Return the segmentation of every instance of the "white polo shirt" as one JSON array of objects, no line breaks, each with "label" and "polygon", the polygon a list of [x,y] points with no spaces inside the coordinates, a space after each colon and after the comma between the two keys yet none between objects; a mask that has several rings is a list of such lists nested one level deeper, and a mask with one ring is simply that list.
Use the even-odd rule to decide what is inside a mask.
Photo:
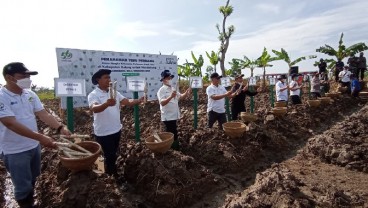
[{"label": "white polo shirt", "polygon": [[[35,112],[38,112],[44,109],[42,104],[40,100],[36,94],[30,90],[23,90],[21,95],[13,93],[5,88],[7,87],[0,87],[0,118],[9,117],[14,117],[17,121],[30,129],[35,132],[38,132],[37,124],[36,119]],[[39,142],[33,139],[22,136],[12,131],[5,126],[0,122],[0,150],[2,150],[5,155],[18,153],[30,150],[36,148],[39,144]]]},{"label": "white polo shirt", "polygon": [[[300,89],[294,91],[290,90],[290,95],[293,96],[291,95],[296,95],[300,96]],[[290,86],[289,84],[290,88],[291,88],[295,87],[293,86],[298,87],[299,86],[297,82],[293,80],[292,82],[291,80]]]},{"label": "white polo shirt", "polygon": [[[121,130],[122,126],[120,119],[120,111],[121,107],[120,105],[120,101],[126,98],[118,92],[116,92],[116,105],[107,107],[104,111],[97,113],[93,113],[94,119],[93,125],[94,129],[94,134],[97,136],[105,136],[110,135],[116,133]],[[96,87],[88,96],[88,101],[90,108],[94,104],[102,104],[106,102],[110,97],[109,92],[101,90],[100,88]]]},{"label": "white polo shirt", "polygon": [[207,112],[213,111],[219,113],[225,113],[225,98],[223,98],[218,100],[214,100],[210,97],[213,95],[221,95],[227,93],[227,90],[221,85],[216,86],[212,84],[206,88],[206,93],[208,96]]},{"label": "white polo shirt", "polygon": [[347,70],[344,70],[339,73],[339,77],[343,77],[341,79],[341,81],[347,83],[345,82],[349,82],[351,81],[350,77],[352,73],[351,72]]},{"label": "white polo shirt", "polygon": [[[161,117],[161,121],[165,121],[178,120],[180,117],[180,112],[178,104],[178,101],[181,96],[181,95],[178,91],[176,97],[171,99],[165,106],[160,105]],[[170,97],[173,91],[171,87],[166,85],[163,85],[159,90],[157,93],[157,96],[160,103],[161,103],[161,101]]]},{"label": "white polo shirt", "polygon": [[287,86],[286,83],[281,83],[283,82],[279,81],[276,84],[276,97],[277,101],[283,100],[286,101],[288,100],[288,90],[281,91],[281,90],[279,89],[284,88]]}]

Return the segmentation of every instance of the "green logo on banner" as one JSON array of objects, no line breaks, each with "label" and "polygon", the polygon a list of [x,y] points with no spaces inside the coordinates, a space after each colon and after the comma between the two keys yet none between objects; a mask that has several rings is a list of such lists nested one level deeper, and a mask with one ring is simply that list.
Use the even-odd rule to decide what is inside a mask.
[{"label": "green logo on banner", "polygon": [[130,72],[126,73],[122,73],[122,76],[138,76],[141,74],[139,73]]},{"label": "green logo on banner", "polygon": [[71,59],[72,58],[72,54],[73,53],[69,52],[69,50],[66,51],[61,53],[62,60],[63,59]]}]

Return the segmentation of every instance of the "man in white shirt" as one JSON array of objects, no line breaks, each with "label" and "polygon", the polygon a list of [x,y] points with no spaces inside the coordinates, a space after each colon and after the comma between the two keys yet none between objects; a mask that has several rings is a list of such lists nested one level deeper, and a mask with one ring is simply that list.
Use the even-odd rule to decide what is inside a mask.
[{"label": "man in white shirt", "polygon": [[225,110],[225,97],[230,97],[232,92],[231,91],[227,91],[222,85],[219,85],[221,77],[218,73],[213,73],[210,77],[211,81],[211,85],[207,87],[206,92],[208,99],[207,109],[208,117],[208,122],[207,126],[208,128],[212,128],[214,123],[218,120],[219,129],[223,130],[222,129],[222,124],[226,122],[227,122]]},{"label": "man in white shirt", "polygon": [[280,75],[276,78],[279,80],[276,84],[276,100],[279,102],[284,102],[288,101],[288,86],[286,82],[286,75]]},{"label": "man in white shirt", "polygon": [[179,99],[184,98],[190,94],[190,88],[188,88],[184,94],[180,94],[177,90],[172,83],[172,78],[175,76],[171,74],[169,70],[164,70],[161,74],[161,82],[163,82],[162,87],[158,90],[157,95],[159,101],[161,113],[161,121],[164,123],[166,132],[170,132],[174,134],[174,141],[172,145],[172,149],[179,150],[179,144],[177,126],[177,121],[180,117],[180,112],[178,104]]},{"label": "man in white shirt", "polygon": [[344,66],[344,70],[339,73],[340,82],[342,87],[347,87],[347,93],[349,94],[351,93],[350,84],[351,79],[350,78],[352,73],[348,70],[349,68],[349,66]]},{"label": "man in white shirt", "polygon": [[93,113],[94,120],[93,123],[94,132],[96,141],[101,145],[104,156],[104,165],[106,174],[114,176],[118,183],[124,183],[123,178],[118,173],[116,163],[122,127],[120,116],[120,110],[122,105],[129,106],[139,104],[143,101],[143,97],[139,99],[134,99],[130,100],[126,98],[117,91],[115,99],[110,97],[109,84],[111,81],[110,76],[111,70],[105,69],[99,69],[92,77],[92,82],[94,85],[98,85],[88,96],[88,101],[90,109]]},{"label": "man in white shirt", "polygon": [[293,74],[292,77],[292,81],[291,81],[289,86],[290,92],[290,97],[293,105],[294,104],[301,104],[300,93],[301,86],[297,81],[299,77],[299,75],[297,74]]},{"label": "man in white shirt", "polygon": [[53,116],[45,110],[38,96],[29,89],[31,85],[30,75],[38,75],[37,71],[30,71],[25,67],[23,63],[17,62],[7,64],[3,69],[3,75],[7,84],[0,88],[0,154],[7,170],[10,174],[14,187],[14,192],[15,198],[20,207],[33,207],[34,199],[33,197],[36,178],[40,173],[41,157],[41,149],[40,144],[49,148],[57,148],[52,138],[38,132],[36,116],[42,121],[62,134],[67,135],[71,134],[69,130]]}]

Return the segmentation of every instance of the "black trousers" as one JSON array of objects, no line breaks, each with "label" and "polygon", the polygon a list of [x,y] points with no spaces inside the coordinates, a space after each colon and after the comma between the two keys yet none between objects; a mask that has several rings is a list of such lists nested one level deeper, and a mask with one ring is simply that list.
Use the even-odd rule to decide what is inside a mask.
[{"label": "black trousers", "polygon": [[178,140],[177,122],[177,120],[173,120],[169,121],[163,121],[163,122],[165,126],[165,130],[166,132],[170,132],[174,134],[174,140]]},{"label": "black trousers", "polygon": [[351,93],[351,89],[350,82],[341,82],[342,87],[347,87],[347,89],[346,93],[350,94]]},{"label": "black trousers", "polygon": [[117,169],[116,162],[118,156],[117,154],[118,152],[120,139],[121,135],[121,131],[117,132],[117,133],[105,136],[95,136],[96,140],[101,146],[103,151],[105,172],[107,174],[112,175],[117,173]]},{"label": "black trousers", "polygon": [[318,92],[311,92],[311,96],[312,98],[316,98],[321,97],[321,94]]},{"label": "black trousers", "polygon": [[366,69],[367,68],[359,68],[358,71],[357,78],[359,78],[359,71],[360,73],[360,79],[363,80],[364,78],[364,73]]},{"label": "black trousers", "polygon": [[296,95],[291,95],[290,97],[293,105],[294,104],[301,104],[302,103],[300,97],[301,96]]},{"label": "black trousers", "polygon": [[246,109],[244,105],[232,104],[234,105],[231,105],[232,120],[239,120],[239,114],[242,112],[246,112]]},{"label": "black trousers", "polygon": [[219,129],[223,130],[222,126],[224,122],[225,123],[227,122],[226,113],[218,113],[214,111],[210,111],[209,113],[208,111],[208,122],[207,126],[208,128],[212,128],[215,122],[218,121]]}]

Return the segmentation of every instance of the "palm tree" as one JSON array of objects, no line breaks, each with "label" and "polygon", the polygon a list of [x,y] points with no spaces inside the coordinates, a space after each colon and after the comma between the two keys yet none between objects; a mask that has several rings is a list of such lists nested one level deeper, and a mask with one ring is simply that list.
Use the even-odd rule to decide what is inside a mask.
[{"label": "palm tree", "polygon": [[236,59],[239,63],[241,69],[249,68],[251,71],[251,77],[253,77],[253,73],[254,69],[258,66],[257,60],[251,60],[246,56],[244,56],[244,59]]},{"label": "palm tree", "polygon": [[266,67],[271,67],[273,66],[268,63],[277,60],[276,57],[271,57],[271,56],[268,52],[266,48],[265,46],[262,55],[256,60],[258,65],[257,67],[263,68],[263,89],[265,89],[266,85]]},{"label": "palm tree", "polygon": [[212,51],[210,55],[206,50],[206,54],[210,62],[213,66],[214,72],[218,72],[216,70],[216,65],[217,65],[219,61],[219,57],[218,54],[213,51]]},{"label": "palm tree", "polygon": [[346,47],[343,43],[343,38],[344,34],[342,32],[341,34],[338,47],[337,50],[332,47],[329,45],[325,44],[325,46],[321,46],[320,48],[316,49],[316,52],[318,52],[326,54],[330,56],[332,56],[337,59],[335,60],[333,60],[335,65],[337,60],[342,60],[347,57],[348,57],[352,54],[354,54],[354,55],[360,52],[367,50],[368,48],[365,44],[366,43],[361,42],[354,44],[348,47]]},{"label": "palm tree", "polygon": [[281,51],[272,50],[272,51],[276,56],[276,60],[283,60],[287,63],[289,68],[289,73],[291,68],[291,67],[300,62],[303,60],[309,59],[313,59],[317,57],[318,56],[313,55],[300,57],[296,59],[293,61],[291,61],[289,56],[287,52],[282,48],[281,47]]}]

